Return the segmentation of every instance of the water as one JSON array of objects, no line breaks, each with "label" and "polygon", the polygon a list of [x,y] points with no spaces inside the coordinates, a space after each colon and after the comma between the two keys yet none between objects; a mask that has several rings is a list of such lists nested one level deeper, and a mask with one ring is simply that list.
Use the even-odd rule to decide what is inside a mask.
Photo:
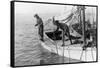
[{"label": "water", "polygon": [[[38,30],[33,24],[16,24],[15,35],[15,66],[19,66],[34,65],[49,64],[63,63],[63,62],[67,63],[69,62],[69,58],[64,58],[65,61],[63,61],[63,57],[53,53],[51,53],[47,50],[43,48],[39,42]],[[73,62],[80,62],[79,60],[71,59]]]},{"label": "water", "polygon": [[39,43],[38,28],[34,27],[34,24],[30,24],[29,22],[29,24],[23,23],[24,24],[18,23],[17,23],[15,27],[15,66],[22,66],[26,65],[24,66],[29,65],[40,65],[40,63],[41,65],[40,60],[44,60],[43,63],[44,64],[50,64],[57,63],[58,62],[58,58],[59,56],[55,54],[52,54],[46,50],[42,48],[40,43]]},{"label": "water", "polygon": [[40,52],[39,46],[40,44],[38,42],[38,36],[36,28],[35,30],[32,24],[18,24],[17,26],[16,24],[15,37],[15,65],[21,66],[26,65],[32,65],[39,64],[39,62],[41,51]]},{"label": "water", "polygon": [[[34,16],[29,14],[24,15],[26,14],[22,15],[24,14],[18,14],[17,12],[15,19],[15,66],[22,66],[26,65],[24,66],[29,65],[40,65],[40,60],[41,60],[43,59],[44,61],[43,57],[45,57],[48,55],[45,55],[50,53],[46,51],[42,48],[40,43],[39,43],[38,28],[34,26],[36,24],[36,20],[32,17]],[[42,56],[43,53],[45,56]]]}]

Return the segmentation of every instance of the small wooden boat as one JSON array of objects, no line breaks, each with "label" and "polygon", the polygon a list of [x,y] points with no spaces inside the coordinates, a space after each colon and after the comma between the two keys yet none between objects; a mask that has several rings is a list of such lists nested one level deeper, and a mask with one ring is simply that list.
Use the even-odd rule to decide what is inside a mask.
[{"label": "small wooden boat", "polygon": [[[62,41],[60,35],[61,33],[61,31],[59,31],[58,34],[55,34],[59,36],[59,37],[54,40],[53,41],[54,35],[53,37],[53,32],[45,32],[44,35],[44,41],[45,42],[41,41],[40,42],[43,47],[44,48],[53,53],[55,53],[59,55],[64,57],[68,57],[74,59],[82,61],[96,61],[96,49],[94,48],[87,48],[86,52],[85,50],[84,52],[82,49],[83,44],[81,43],[79,43],[71,45],[69,40],[66,41],[65,39],[65,46],[62,47],[61,44],[62,46]],[[74,42],[76,40],[73,39],[72,41]]]},{"label": "small wooden boat", "polygon": [[[40,41],[42,46],[43,46],[43,48],[47,49],[49,51],[57,54],[64,57],[68,57],[73,59],[77,59],[78,60],[87,62],[90,61],[96,61],[96,55],[97,57],[96,53],[96,51],[97,53],[96,48],[90,47],[85,48],[87,49],[82,48],[85,47],[86,43],[84,42],[86,42],[85,31],[85,11],[84,7],[85,8],[84,6],[81,6],[77,8],[80,8],[80,10],[78,10],[83,12],[79,12],[75,11],[77,12],[72,14],[74,14],[73,16],[77,14],[78,17],[78,13],[79,14],[81,18],[78,19],[81,20],[77,23],[81,23],[80,29],[80,31],[78,27],[79,25],[80,24],[76,24],[75,27],[73,25],[72,28],[73,32],[70,32],[70,33],[72,40],[73,44],[71,45],[69,40],[67,36],[65,39],[68,39],[63,41],[62,42],[62,38],[61,36],[62,32],[60,31],[58,31],[55,35],[54,32],[49,30],[50,31],[44,31],[44,42]],[[73,17],[72,19],[72,17],[69,19],[73,20],[75,18]],[[62,47],[63,42],[65,44],[66,45]],[[72,23],[75,24],[73,21]],[[70,25],[68,26],[72,25],[71,23]]]}]

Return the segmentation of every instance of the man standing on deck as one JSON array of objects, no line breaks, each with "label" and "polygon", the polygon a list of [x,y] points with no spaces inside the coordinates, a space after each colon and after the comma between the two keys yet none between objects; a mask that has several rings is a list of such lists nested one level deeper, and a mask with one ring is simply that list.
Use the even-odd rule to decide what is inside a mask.
[{"label": "man standing on deck", "polygon": [[[64,40],[64,35],[68,36],[71,44],[72,44],[72,41],[70,35],[69,28],[65,23],[61,23],[57,20],[54,19],[54,16],[53,18],[53,24],[57,26],[57,28],[55,32],[59,30],[59,27],[63,32],[63,42]],[[61,45],[64,46],[64,44]]]},{"label": "man standing on deck", "polygon": [[37,20],[37,24],[36,22],[35,26],[38,26],[38,33],[40,37],[40,40],[43,41],[44,41],[44,37],[43,39],[44,35],[44,28],[42,19],[37,15],[39,14],[35,14],[34,16]]}]

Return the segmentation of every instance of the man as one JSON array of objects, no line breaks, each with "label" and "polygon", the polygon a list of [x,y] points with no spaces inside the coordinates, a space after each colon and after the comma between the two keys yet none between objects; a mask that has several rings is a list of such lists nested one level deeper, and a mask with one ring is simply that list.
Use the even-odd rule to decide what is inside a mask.
[{"label": "man", "polygon": [[37,20],[37,22],[35,26],[38,26],[38,33],[40,37],[40,40],[43,41],[44,41],[44,39],[43,36],[44,38],[43,32],[44,34],[43,30],[44,31],[43,21],[42,20],[38,15],[39,14],[35,14],[34,16]]},{"label": "man", "polygon": [[[71,44],[72,44],[72,41],[70,35],[69,28],[65,23],[61,23],[57,20],[54,19],[54,16],[53,19],[53,24],[57,26],[57,28],[55,32],[59,30],[59,27],[63,32],[63,42],[65,40],[64,37],[64,35],[68,36]],[[64,46],[64,44],[61,45]]]}]

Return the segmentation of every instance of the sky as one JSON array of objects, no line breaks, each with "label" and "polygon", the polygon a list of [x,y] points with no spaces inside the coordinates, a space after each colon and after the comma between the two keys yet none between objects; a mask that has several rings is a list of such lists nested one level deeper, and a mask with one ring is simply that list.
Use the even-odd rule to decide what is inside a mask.
[{"label": "sky", "polygon": [[[40,17],[44,18],[42,19],[47,19],[54,16],[59,16],[65,13],[65,12],[69,14],[70,14],[73,6],[71,5],[62,5],[52,4],[48,4],[34,3],[28,3],[20,2],[16,2],[15,5],[15,15],[18,19],[20,17],[23,18],[27,19],[25,18],[29,19],[28,18],[32,19],[34,15],[35,13],[36,15],[36,13],[40,15]],[[93,14],[94,16],[95,21],[96,19],[96,8],[94,7],[86,7],[87,9],[86,8],[86,13],[88,13],[88,16],[90,19],[93,19],[91,15],[89,15],[89,14]]]},{"label": "sky", "polygon": [[32,14],[37,13],[41,13],[39,14],[43,13],[41,14],[48,13],[58,13],[62,11],[64,6],[65,5],[56,5],[46,4],[42,4],[38,3],[40,4],[36,3],[20,3],[16,2],[15,4],[16,8],[16,13],[24,13],[22,14],[29,13],[34,13]]}]

